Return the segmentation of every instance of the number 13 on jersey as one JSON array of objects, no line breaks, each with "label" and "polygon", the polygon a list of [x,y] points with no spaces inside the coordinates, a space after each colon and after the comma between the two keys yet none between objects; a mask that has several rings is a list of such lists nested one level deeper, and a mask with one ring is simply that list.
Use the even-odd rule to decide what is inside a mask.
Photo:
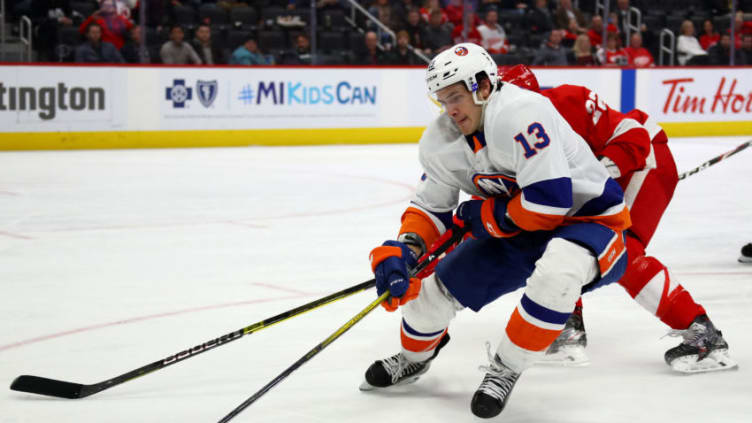
[{"label": "number 13 on jersey", "polygon": [[528,140],[522,132],[518,133],[514,138],[516,142],[520,143],[524,150],[524,157],[527,159],[537,154],[537,151],[546,148],[550,143],[550,139],[542,125],[538,122],[534,122],[528,126],[527,131],[528,136],[533,135],[535,136],[532,146],[528,143]]}]

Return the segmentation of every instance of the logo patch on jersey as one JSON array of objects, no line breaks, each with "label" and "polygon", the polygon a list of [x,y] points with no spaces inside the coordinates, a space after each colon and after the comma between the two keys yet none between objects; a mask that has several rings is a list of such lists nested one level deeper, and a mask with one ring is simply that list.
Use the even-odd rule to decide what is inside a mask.
[{"label": "logo patch on jersey", "polygon": [[464,56],[468,54],[468,52],[467,48],[466,48],[462,46],[455,48],[454,53],[459,56]]},{"label": "logo patch on jersey", "polygon": [[496,173],[494,174],[475,174],[473,177],[473,182],[477,189],[489,197],[504,195],[511,197],[519,190],[519,186],[514,178],[501,174]]}]

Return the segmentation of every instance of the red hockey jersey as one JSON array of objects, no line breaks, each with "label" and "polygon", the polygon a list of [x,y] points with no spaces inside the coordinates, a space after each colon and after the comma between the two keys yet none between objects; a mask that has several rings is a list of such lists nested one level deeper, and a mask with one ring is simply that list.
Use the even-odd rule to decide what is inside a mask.
[{"label": "red hockey jersey", "polygon": [[611,108],[593,92],[583,86],[562,85],[551,89],[544,90],[540,93],[548,98],[557,110],[580,136],[588,143],[597,157],[605,156],[611,159],[619,168],[621,175],[626,175],[631,172],[645,167],[647,158],[650,153],[651,140],[648,131],[640,124],[638,115],[626,115]]}]

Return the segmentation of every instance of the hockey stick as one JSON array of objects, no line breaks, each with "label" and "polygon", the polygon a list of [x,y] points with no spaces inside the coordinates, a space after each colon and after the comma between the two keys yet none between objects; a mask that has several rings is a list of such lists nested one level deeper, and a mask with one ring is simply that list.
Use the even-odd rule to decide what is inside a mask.
[{"label": "hockey stick", "polygon": [[[92,384],[83,384],[29,375],[18,376],[11,384],[10,389],[18,391],[61,398],[74,399],[83,398],[113,387],[164,368],[235,340],[288,319],[365,290],[372,288],[376,280],[372,279],[279,314],[269,318],[187,349],[175,354],[107,380]],[[450,230],[440,239],[441,244],[435,247],[421,258],[414,272],[419,273],[460,239],[465,230],[458,230],[454,233]]]},{"label": "hockey stick", "polygon": [[317,345],[307,353],[270,382],[234,409],[218,422],[223,423],[228,422],[237,415],[297,369],[311,359],[361,320],[381,303],[389,297],[389,292],[387,291],[371,303],[328,337],[322,342]]},{"label": "hockey stick", "polygon": [[[219,423],[226,423],[245,409],[276,385],[287,377],[294,371],[311,359],[362,319],[382,302],[386,300],[389,296],[388,290],[380,296],[333,333],[321,343],[317,345],[307,353],[270,382],[234,409],[219,421]],[[436,241],[432,247],[432,251],[424,255],[416,266],[409,272],[411,277],[417,275],[421,275],[422,271],[435,262],[435,260],[462,238],[469,228],[465,226],[453,226],[450,230],[445,233],[440,239]]]},{"label": "hockey stick", "polygon": [[739,152],[752,145],[752,140],[750,140],[725,153],[711,159],[703,163],[699,166],[695,168],[685,172],[679,175],[678,179],[681,180],[713,165]]}]

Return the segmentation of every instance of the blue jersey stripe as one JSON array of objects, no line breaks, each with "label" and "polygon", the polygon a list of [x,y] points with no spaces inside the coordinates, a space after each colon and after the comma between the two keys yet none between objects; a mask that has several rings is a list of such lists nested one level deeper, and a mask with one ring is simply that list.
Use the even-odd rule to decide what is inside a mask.
[{"label": "blue jersey stripe", "polygon": [[537,182],[527,186],[522,189],[525,201],[541,205],[559,208],[564,208],[568,209],[572,207],[573,203],[572,190],[572,183],[570,178],[566,177],[551,179]]},{"label": "blue jersey stripe", "polygon": [[565,324],[571,314],[572,313],[563,313],[552,310],[542,306],[529,299],[524,293],[520,303],[526,312],[533,317],[541,321],[554,324]]},{"label": "blue jersey stripe", "polygon": [[613,179],[609,178],[604,186],[604,190],[600,196],[590,200],[586,203],[576,212],[574,216],[598,216],[610,208],[622,203],[623,199],[623,191],[617,182]]},{"label": "blue jersey stripe", "polygon": [[414,336],[423,337],[434,337],[439,335],[443,333],[444,329],[441,330],[437,332],[431,333],[422,333],[410,327],[404,319],[403,318],[402,323],[403,327],[407,333]]}]

